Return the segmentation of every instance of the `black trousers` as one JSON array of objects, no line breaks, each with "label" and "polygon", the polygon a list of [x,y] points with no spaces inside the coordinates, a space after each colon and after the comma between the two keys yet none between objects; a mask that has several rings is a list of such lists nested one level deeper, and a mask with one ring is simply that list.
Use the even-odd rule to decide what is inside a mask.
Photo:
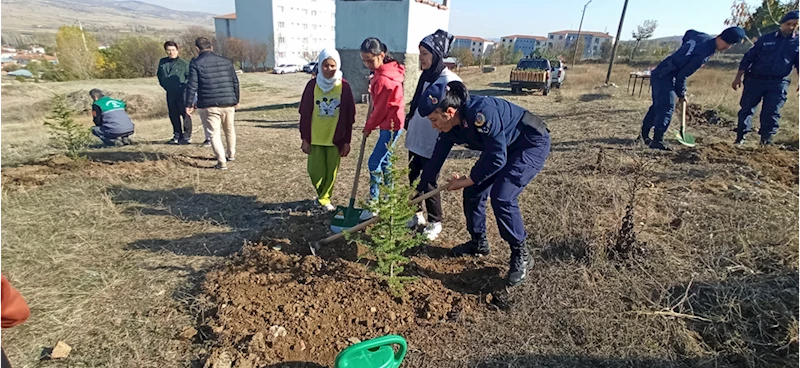
[{"label": "black trousers", "polygon": [[[418,155],[409,151],[409,182],[413,184],[420,176],[425,166],[429,159]],[[441,222],[442,220],[441,196],[437,194],[424,201],[428,216],[427,218],[428,222]],[[437,188],[438,174],[433,183],[428,185],[427,191],[431,191]]]},{"label": "black trousers", "polygon": [[187,140],[191,139],[192,129],[192,119],[190,115],[186,114],[185,108],[184,95],[183,93],[173,93],[167,92],[167,104],[169,113],[169,117],[173,127],[174,137],[180,140]]}]

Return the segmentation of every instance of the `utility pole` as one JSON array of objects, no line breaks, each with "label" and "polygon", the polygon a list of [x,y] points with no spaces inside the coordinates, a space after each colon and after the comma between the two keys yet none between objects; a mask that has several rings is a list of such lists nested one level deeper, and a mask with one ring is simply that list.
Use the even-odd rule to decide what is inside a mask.
[{"label": "utility pole", "polygon": [[84,47],[84,52],[88,51],[87,43],[86,41],[85,34],[83,31],[82,24],[80,20],[79,22],[79,29],[80,29]]},{"label": "utility pole", "polygon": [[585,5],[583,9],[582,14],[581,20],[579,26],[578,33],[577,37],[575,41],[575,51],[573,55],[572,62],[573,65],[576,65],[576,59],[578,51],[578,49],[580,45],[580,40],[582,28],[582,24],[584,19],[585,13],[588,6],[592,1],[593,0],[589,0]]},{"label": "utility pole", "polygon": [[614,45],[612,47],[612,51],[606,78],[605,82],[606,86],[609,82],[611,76],[612,70],[616,55],[616,52],[618,48],[619,43],[623,25],[626,11],[628,4],[628,0],[625,0],[616,36]]}]

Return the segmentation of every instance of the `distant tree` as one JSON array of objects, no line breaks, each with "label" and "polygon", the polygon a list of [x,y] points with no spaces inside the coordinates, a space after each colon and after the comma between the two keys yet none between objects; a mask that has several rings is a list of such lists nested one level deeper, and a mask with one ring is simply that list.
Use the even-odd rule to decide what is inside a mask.
[{"label": "distant tree", "polygon": [[632,60],[640,45],[642,40],[646,40],[652,37],[658,25],[657,20],[645,20],[642,24],[637,26],[637,29],[632,32],[632,36],[635,40],[635,44],[630,53],[629,60]]},{"label": "distant tree", "polygon": [[[582,60],[585,52],[586,48],[585,38],[582,36],[567,46],[566,50],[566,54],[571,58],[576,55],[576,59],[571,61],[576,65],[576,61]],[[577,53],[575,52],[577,47]]]},{"label": "distant tree", "polygon": [[452,50],[450,54],[452,57],[456,58],[461,65],[466,66],[470,66],[475,65],[475,60],[474,56],[469,48],[461,47],[457,47]]},{"label": "distant tree", "polygon": [[755,38],[759,37],[763,34],[773,31],[779,27],[779,20],[788,12],[797,9],[799,4],[799,0],[790,1],[768,0],[762,0],[761,4],[755,9],[751,8],[744,0],[735,0],[731,7],[731,16],[725,20],[725,25],[732,26],[739,26],[745,29],[746,35],[750,38]]},{"label": "distant tree", "polygon": [[259,42],[248,41],[245,42],[244,55],[244,61],[250,69],[251,67],[254,72],[260,66],[264,67],[266,64],[266,60],[268,56],[268,52],[269,48],[268,44]]},{"label": "distant tree", "polygon": [[229,38],[225,40],[223,50],[219,50],[221,55],[233,61],[235,65],[241,66],[242,63],[245,59],[245,55],[247,47],[246,41],[236,38]]},{"label": "distant tree", "polygon": [[128,78],[151,77],[155,76],[159,60],[164,56],[163,46],[161,41],[148,37],[131,37],[120,40],[110,47],[100,51],[101,57],[99,65],[100,65],[101,75],[105,78]]},{"label": "distant tree", "polygon": [[188,60],[197,56],[199,52],[195,46],[195,42],[197,38],[202,37],[209,39],[212,43],[212,45],[215,44],[215,37],[212,30],[198,26],[194,26],[188,28],[177,37],[176,41],[184,58]]},{"label": "distant tree", "polygon": [[507,61],[507,64],[517,65],[518,61],[526,57],[525,56],[524,54],[521,50],[517,50],[516,52],[512,53],[510,53],[510,57]]},{"label": "distant tree", "polygon": [[600,46],[600,54],[601,58],[603,61],[607,61],[611,58],[611,54],[613,49],[613,43],[610,41],[605,41],[607,42],[602,42]]},{"label": "distant tree", "polygon": [[93,36],[76,26],[61,26],[56,35],[56,41],[60,66],[68,77],[75,79],[91,79],[96,75],[98,58],[98,44]]}]

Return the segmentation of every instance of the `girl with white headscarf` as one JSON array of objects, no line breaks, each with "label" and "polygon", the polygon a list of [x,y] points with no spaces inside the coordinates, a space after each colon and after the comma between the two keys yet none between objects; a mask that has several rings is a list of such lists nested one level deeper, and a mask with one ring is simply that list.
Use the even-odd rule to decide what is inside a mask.
[{"label": "girl with white headscarf", "polygon": [[325,209],[331,211],[336,210],[330,200],[341,158],[349,155],[353,124],[355,120],[355,103],[350,86],[342,77],[340,55],[335,49],[325,49],[319,55],[317,76],[308,82],[302,96],[299,111],[301,117],[299,127],[302,143],[301,150],[308,155],[307,169],[313,185],[316,190],[318,203]]}]

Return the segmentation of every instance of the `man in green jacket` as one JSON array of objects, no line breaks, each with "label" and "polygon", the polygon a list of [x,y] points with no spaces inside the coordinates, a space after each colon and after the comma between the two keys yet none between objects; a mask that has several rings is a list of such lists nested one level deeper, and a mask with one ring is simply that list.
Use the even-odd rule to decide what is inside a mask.
[{"label": "man in green jacket", "polygon": [[168,41],[164,43],[164,48],[168,56],[160,60],[158,68],[157,75],[160,84],[166,92],[166,96],[169,115],[173,128],[173,138],[166,143],[170,144],[191,144],[192,124],[191,115],[186,114],[186,107],[184,104],[184,94],[185,86],[189,71],[189,62],[179,57],[178,45],[173,41]]}]

